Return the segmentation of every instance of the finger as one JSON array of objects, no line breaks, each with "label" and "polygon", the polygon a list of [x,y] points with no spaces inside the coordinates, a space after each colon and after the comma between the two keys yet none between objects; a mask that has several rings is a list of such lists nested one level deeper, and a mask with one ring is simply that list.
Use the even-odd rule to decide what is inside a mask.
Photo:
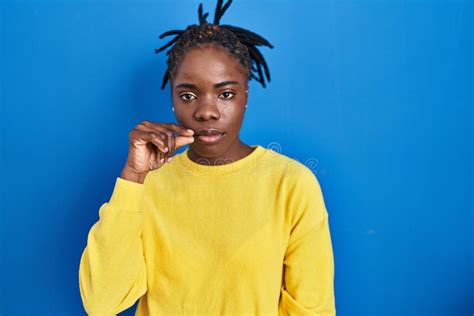
[{"label": "finger", "polygon": [[178,132],[172,132],[171,135],[171,137],[169,137],[170,143],[170,148],[167,160],[173,156],[176,149],[175,147],[176,137],[176,133]]},{"label": "finger", "polygon": [[159,133],[158,137],[161,143],[163,144],[161,152],[162,152],[162,154],[161,159],[162,157],[165,161],[166,159],[167,154],[169,151],[169,147],[167,134],[164,132],[159,132]]},{"label": "finger", "polygon": [[[190,130],[192,132],[188,133],[184,133],[183,135],[183,131],[179,130],[175,130],[175,128],[170,125],[163,125],[165,126],[160,126],[154,127],[158,130],[162,131],[163,134],[166,134],[166,140],[164,140],[165,144],[169,147],[169,155],[167,156],[172,156],[176,150],[177,149],[187,143],[192,142],[194,131]],[[180,141],[177,145],[175,140],[179,137],[184,137],[188,140],[186,141],[180,140]]]},{"label": "finger", "polygon": [[156,128],[164,131],[165,130],[170,130],[175,132],[179,132],[180,135],[189,136],[193,135],[194,134],[194,130],[190,129],[178,124],[174,123],[157,123],[149,121],[143,121],[141,124],[151,128]]},{"label": "finger", "polygon": [[153,135],[150,141],[152,141],[162,152],[166,152],[167,144],[164,140],[164,136],[162,132],[153,128],[148,127],[143,125],[137,125],[136,129],[144,132],[153,133],[149,136]]},{"label": "finger", "polygon": [[151,132],[152,136],[151,141],[153,144],[157,146],[160,152],[165,153],[169,150],[167,146],[164,142],[160,135],[156,134],[156,132]]},{"label": "finger", "polygon": [[152,141],[152,136],[150,132],[133,129],[130,133],[130,140],[134,142],[134,143],[145,144],[146,144]]},{"label": "finger", "polygon": [[157,160],[157,158],[159,150],[153,143],[149,143],[153,145],[151,146],[154,147],[151,153],[151,155],[149,165],[149,169],[155,169],[156,164]]},{"label": "finger", "polygon": [[172,132],[168,130],[165,132],[166,138],[165,143],[167,144],[168,150],[166,153],[165,157],[164,158],[166,162],[168,158],[171,157],[173,144],[174,144],[174,140],[173,132]]},{"label": "finger", "polygon": [[158,158],[158,162],[160,166],[164,163],[164,159],[165,153],[163,152],[159,152]]},{"label": "finger", "polygon": [[162,157],[165,154],[160,151],[157,151],[157,158],[154,164],[154,169],[156,169],[162,166],[164,162],[164,161]]},{"label": "finger", "polygon": [[171,132],[168,137],[169,137],[170,141],[170,151],[168,157],[169,158],[170,158],[174,155],[176,150],[181,147],[187,144],[191,143],[195,140],[193,136],[182,136],[181,137],[180,132]]},{"label": "finger", "polygon": [[194,134],[194,130],[190,129],[178,124],[174,123],[164,123],[161,125],[165,126],[175,132],[177,132],[181,135],[186,136],[190,136]]},{"label": "finger", "polygon": [[175,147],[176,147],[175,150],[187,144],[190,144],[194,142],[195,141],[195,137],[193,136],[178,136],[177,138],[176,136]]},{"label": "finger", "polygon": [[155,130],[160,131],[164,134],[159,134],[163,138],[163,142],[166,147],[168,147],[167,155],[165,157],[166,160],[174,155],[175,151],[179,148],[187,144],[194,142],[194,131],[191,129],[187,129],[183,126],[172,123],[157,123],[149,121],[144,121],[138,125],[141,129],[150,130],[148,131]]}]

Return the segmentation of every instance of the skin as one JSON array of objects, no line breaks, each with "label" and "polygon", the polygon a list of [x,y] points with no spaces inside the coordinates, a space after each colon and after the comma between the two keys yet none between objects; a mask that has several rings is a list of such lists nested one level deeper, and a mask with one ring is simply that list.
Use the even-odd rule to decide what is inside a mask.
[{"label": "skin", "polygon": [[[239,134],[243,121],[248,95],[248,77],[244,68],[236,58],[232,56],[222,47],[212,44],[207,44],[187,51],[171,80],[171,93],[175,116],[179,125],[196,131],[206,128],[216,128],[227,134],[216,144],[206,145],[197,140],[189,144],[188,157],[194,162],[209,165],[228,163],[241,159],[251,153],[255,149],[241,141]],[[227,84],[217,88],[213,85],[226,81],[234,81],[236,84]],[[191,84],[195,87],[182,87],[181,84]]]}]

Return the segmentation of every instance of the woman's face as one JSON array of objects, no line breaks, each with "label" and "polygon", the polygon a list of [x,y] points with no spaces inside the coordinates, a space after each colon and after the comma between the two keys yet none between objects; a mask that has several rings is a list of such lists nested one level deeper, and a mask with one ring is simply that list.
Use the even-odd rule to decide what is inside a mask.
[{"label": "woman's face", "polygon": [[[196,153],[203,157],[220,157],[240,143],[239,132],[243,122],[245,107],[247,103],[247,75],[244,68],[237,59],[230,55],[224,48],[209,44],[191,50],[186,53],[171,82],[173,103],[177,121],[180,125],[195,130],[195,141],[189,145]],[[198,136],[200,131],[210,128],[216,129],[224,135],[214,137],[218,140],[214,141],[208,137],[208,141]]]}]

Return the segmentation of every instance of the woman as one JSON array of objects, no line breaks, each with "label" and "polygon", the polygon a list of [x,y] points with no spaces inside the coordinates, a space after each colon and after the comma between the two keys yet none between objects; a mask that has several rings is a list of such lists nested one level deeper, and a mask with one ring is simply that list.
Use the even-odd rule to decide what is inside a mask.
[{"label": "woman", "polygon": [[[199,5],[199,25],[190,26],[184,31],[168,31],[161,36],[175,34],[175,38],[158,52],[174,43],[174,47],[169,51],[168,67],[162,87],[170,80],[173,106],[178,124],[143,121],[131,131],[128,157],[108,203],[104,203],[99,210],[99,219],[90,230],[79,268],[80,291],[85,309],[90,315],[114,315],[130,307],[139,299],[136,315],[335,315],[333,254],[327,213],[319,184],[312,171],[298,161],[258,145],[248,146],[239,137],[248,98],[248,81],[253,78],[266,86],[261,66],[270,80],[268,68],[256,45],[272,46],[264,39],[249,31],[230,26],[219,25],[219,20],[232,1],[224,4],[219,0],[213,24],[208,23]],[[187,149],[171,158],[177,149],[188,144]]]}]

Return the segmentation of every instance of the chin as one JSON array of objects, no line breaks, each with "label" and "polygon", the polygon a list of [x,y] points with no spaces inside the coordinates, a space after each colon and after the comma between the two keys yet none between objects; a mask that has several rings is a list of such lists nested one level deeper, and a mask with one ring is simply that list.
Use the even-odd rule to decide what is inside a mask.
[{"label": "chin", "polygon": [[227,139],[223,139],[219,142],[214,144],[205,144],[201,143],[198,141],[192,142],[194,143],[189,144],[189,147],[200,156],[203,157],[213,158],[222,156],[228,149],[229,145],[227,141],[224,141]]},{"label": "chin", "polygon": [[223,152],[221,144],[209,145],[205,145],[192,143],[188,146],[195,152],[200,156],[203,157],[207,157],[211,158],[215,157],[219,157],[222,152]]}]

